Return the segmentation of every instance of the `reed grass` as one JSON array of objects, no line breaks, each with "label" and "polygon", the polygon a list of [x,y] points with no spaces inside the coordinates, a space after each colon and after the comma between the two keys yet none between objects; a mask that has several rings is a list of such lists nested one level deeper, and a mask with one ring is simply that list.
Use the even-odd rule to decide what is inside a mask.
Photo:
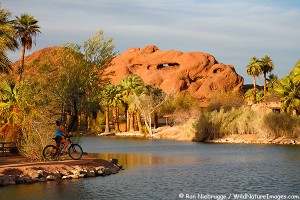
[{"label": "reed grass", "polygon": [[299,137],[300,133],[300,117],[294,116],[284,113],[272,113],[274,112],[267,113],[260,111],[254,111],[247,107],[241,107],[239,108],[233,108],[227,111],[223,109],[211,111],[203,111],[200,115],[198,119],[193,125],[196,131],[195,137],[194,141],[203,141],[208,139],[212,139],[229,135],[236,134],[256,134],[261,135],[265,137],[278,137],[282,136],[291,137]]}]

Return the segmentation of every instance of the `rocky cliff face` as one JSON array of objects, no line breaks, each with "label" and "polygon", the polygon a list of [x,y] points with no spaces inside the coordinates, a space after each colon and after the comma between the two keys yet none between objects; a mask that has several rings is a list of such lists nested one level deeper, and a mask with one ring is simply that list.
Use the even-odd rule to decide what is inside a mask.
[{"label": "rocky cliff face", "polygon": [[[142,49],[138,48],[132,48],[117,56],[113,61],[113,65],[105,70],[108,72],[111,71],[115,71],[115,76],[111,76],[113,84],[118,84],[120,80],[131,74],[136,74],[142,78],[144,82],[152,84],[162,89],[167,93],[172,93],[187,92],[199,99],[207,99],[215,92],[225,92],[230,90],[237,91],[241,89],[243,84],[243,78],[235,72],[234,66],[226,65],[222,63],[218,63],[212,55],[201,52],[184,52],[172,50],[164,51],[155,46],[147,46]],[[23,76],[27,76],[36,74],[40,67],[48,65],[52,65],[56,66],[57,54],[60,47],[50,47],[38,51],[25,57],[25,64],[27,68]],[[19,62],[13,64],[14,68],[18,66]]]},{"label": "rocky cliff face", "polygon": [[184,52],[171,50],[165,51],[159,50],[159,48],[155,46],[147,46],[142,49],[138,48],[132,48],[117,56],[113,61],[113,65],[106,70],[109,71],[115,71],[115,75],[112,78],[113,83],[118,84],[121,79],[131,74],[136,74],[142,78],[145,83],[150,83],[162,89],[167,93],[177,93],[186,91],[198,99],[207,99],[215,92],[225,92],[231,90],[236,91],[240,90],[243,84],[243,78],[236,73],[233,66],[220,63],[219,64],[212,55],[200,52]]}]

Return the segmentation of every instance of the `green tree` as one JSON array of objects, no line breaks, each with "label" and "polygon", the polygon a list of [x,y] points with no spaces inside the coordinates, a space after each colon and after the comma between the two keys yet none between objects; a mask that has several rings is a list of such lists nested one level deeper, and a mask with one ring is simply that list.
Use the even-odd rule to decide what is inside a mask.
[{"label": "green tree", "polygon": [[122,104],[122,94],[121,87],[122,86],[118,85],[114,87],[113,90],[114,95],[112,99],[110,100],[112,108],[113,108],[113,115],[114,123],[115,133],[116,133],[120,132],[119,127],[119,108]]},{"label": "green tree", "polygon": [[262,91],[259,91],[255,93],[255,97],[254,95],[254,89],[250,89],[245,93],[245,97],[247,101],[252,101],[253,103],[254,99],[255,98],[256,102],[261,103],[264,101],[264,95]]},{"label": "green tree", "polygon": [[292,73],[293,78],[293,82],[298,85],[300,84],[300,60],[297,61],[299,62],[297,62],[295,67],[294,68],[291,73]]},{"label": "green tree", "polygon": [[268,78],[267,79],[267,85],[268,89],[274,89],[276,84],[278,83],[278,76],[274,74],[270,74]]},{"label": "green tree", "polygon": [[267,88],[267,73],[270,73],[274,68],[274,64],[270,57],[266,55],[267,56],[264,56],[261,60],[261,65],[260,65],[262,73],[263,73],[264,79],[264,102],[266,102]]},{"label": "green tree", "polygon": [[41,33],[39,29],[40,29],[40,25],[39,27],[38,22],[33,16],[28,15],[30,14],[25,13],[20,16],[21,17],[16,16],[16,20],[14,22],[14,28],[16,33],[19,38],[22,48],[21,56],[20,61],[20,65],[18,70],[19,76],[19,81],[21,81],[24,69],[24,65],[25,49],[29,50],[32,48],[33,42],[35,45],[35,39],[38,33]]},{"label": "green tree", "polygon": [[284,97],[281,99],[283,111],[284,110],[288,112],[292,112],[294,109],[298,113],[300,113],[300,80],[299,82],[300,76],[300,60],[299,60],[293,70],[287,76],[280,80],[278,86],[277,84],[276,91]]},{"label": "green tree", "polygon": [[112,107],[113,109],[113,115],[115,131],[116,133],[119,132],[119,107],[122,103],[121,96],[121,87],[110,84],[108,84],[102,89],[101,93],[101,97],[100,106],[101,104],[104,108],[105,114],[105,133],[109,133],[110,132],[109,123],[109,108]]},{"label": "green tree", "polygon": [[13,125],[20,121],[20,115],[19,96],[19,87],[14,82],[9,80],[5,80],[5,81],[0,82],[0,108],[2,115],[1,117],[4,122],[5,123]]},{"label": "green tree", "polygon": [[136,95],[136,94],[131,96],[131,101],[134,101],[138,108],[140,110],[145,122],[145,124],[151,137],[153,136],[152,125],[152,116],[164,102],[166,102],[168,98],[167,97],[163,91],[159,88],[154,87],[151,85],[147,85],[146,88],[147,88],[146,92],[144,92],[140,95]]},{"label": "green tree", "polygon": [[143,80],[138,76],[134,74],[133,74],[131,75],[130,75],[120,81],[120,85],[122,88],[122,100],[125,108],[127,124],[127,130],[132,131],[134,131],[134,114],[135,106],[133,106],[129,107],[130,104],[129,99],[131,95],[138,95],[142,93],[145,89],[145,86]]},{"label": "green tree", "polygon": [[256,77],[257,77],[262,73],[260,65],[261,65],[260,61],[255,57],[252,57],[250,60],[249,64],[247,65],[246,70],[247,74],[252,77],[253,81],[254,95],[254,103],[256,103]]},{"label": "green tree", "polygon": [[276,90],[279,94],[283,96],[282,100],[281,98],[282,106],[283,110],[288,112],[289,113],[293,111],[293,109],[297,110],[299,113],[300,109],[300,89],[299,85],[294,82],[292,77],[286,77],[281,80],[279,85],[276,89]]},{"label": "green tree", "polygon": [[11,15],[11,14],[8,10],[4,10],[0,4],[0,72],[8,73],[8,72],[11,68],[10,66],[11,62],[7,56],[6,52],[9,50],[14,50],[18,47],[18,43],[15,39],[15,34],[13,26],[13,22],[8,19]]},{"label": "green tree", "polygon": [[63,104],[65,108],[71,115],[71,119],[68,125],[68,131],[71,131],[78,123],[77,115],[83,113],[89,113],[91,110],[91,105],[98,106],[101,97],[100,92],[101,88],[109,81],[108,77],[104,70],[106,67],[110,66],[112,60],[116,54],[114,50],[115,46],[112,39],[104,40],[103,31],[98,31],[92,38],[84,42],[83,49],[80,45],[68,44],[66,45],[59,54],[60,56],[60,64],[61,68],[57,71],[56,84],[54,91],[60,99],[60,104]]}]

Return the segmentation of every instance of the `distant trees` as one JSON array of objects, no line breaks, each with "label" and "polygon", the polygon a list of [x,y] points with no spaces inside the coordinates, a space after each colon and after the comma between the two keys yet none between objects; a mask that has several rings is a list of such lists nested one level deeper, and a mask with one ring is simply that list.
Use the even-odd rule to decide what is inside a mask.
[{"label": "distant trees", "polygon": [[246,71],[248,75],[252,77],[253,81],[254,92],[253,96],[254,94],[254,103],[258,102],[256,100],[256,77],[258,77],[262,72],[260,62],[256,57],[252,57],[250,60],[250,62],[247,66]]},{"label": "distant trees", "polygon": [[16,34],[19,38],[22,47],[22,51],[20,61],[20,65],[18,70],[19,76],[19,81],[21,81],[24,68],[24,63],[25,49],[29,50],[32,48],[32,44],[35,44],[35,38],[38,33],[41,33],[39,29],[40,29],[40,25],[39,27],[38,22],[33,16],[28,15],[30,14],[25,13],[20,16],[21,17],[16,16],[16,20],[14,22],[14,27]]},{"label": "distant trees", "polygon": [[274,64],[270,57],[266,55],[266,56],[263,57],[260,62],[261,62],[261,63],[260,67],[262,72],[264,76],[264,102],[266,102],[267,88],[267,76],[266,78],[267,73],[270,73],[274,68]]},{"label": "distant trees", "polygon": [[132,102],[136,105],[138,110],[142,115],[144,119],[144,121],[150,136],[152,137],[153,136],[152,127],[152,117],[153,115],[158,109],[167,99],[165,93],[159,88],[157,88],[151,85],[147,85],[146,87],[147,89],[140,95],[136,95],[132,96]]},{"label": "distant trees", "polygon": [[[119,108],[123,107],[126,117],[126,130],[131,131],[140,130],[138,131],[143,132],[142,117],[144,121],[147,129],[152,137],[152,119],[154,116],[154,112],[157,112],[159,107],[165,102],[165,94],[162,90],[151,85],[146,85],[143,81],[138,75],[132,74],[122,79],[118,85],[111,85],[113,84],[106,85],[102,91],[100,105],[104,106],[105,115],[106,119],[105,132],[109,132],[109,108],[113,108],[112,114],[115,128],[114,132],[119,132]],[[135,128],[134,124],[137,124],[137,127]]]},{"label": "distant trees", "polygon": [[270,57],[266,55],[262,58],[260,60],[255,57],[253,57],[250,59],[250,63],[247,65],[246,70],[247,74],[252,77],[254,85],[254,89],[253,93],[254,103],[258,102],[257,101],[256,96],[256,77],[259,77],[262,73],[264,77],[264,102],[266,101],[267,91],[267,73],[270,73],[274,68],[274,64]]},{"label": "distant trees", "polygon": [[110,107],[113,108],[113,116],[114,122],[115,132],[119,132],[119,107],[122,103],[122,99],[121,88],[118,84],[117,86],[110,84],[106,84],[108,85],[105,85],[100,94],[101,98],[100,99],[100,105],[104,107],[105,119],[105,133],[109,133],[110,132],[109,121],[109,109]]},{"label": "distant trees", "polygon": [[130,98],[134,95],[138,95],[142,94],[145,90],[145,85],[143,81],[139,76],[133,74],[124,78],[120,81],[122,101],[125,108],[127,129],[129,131],[134,131],[134,113],[136,110],[136,106],[134,102],[130,102]]}]

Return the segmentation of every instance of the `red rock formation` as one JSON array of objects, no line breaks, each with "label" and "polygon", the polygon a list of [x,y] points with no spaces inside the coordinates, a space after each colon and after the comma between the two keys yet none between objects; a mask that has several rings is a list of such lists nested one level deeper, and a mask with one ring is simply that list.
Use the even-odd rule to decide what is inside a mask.
[{"label": "red rock formation", "polygon": [[[220,63],[219,64],[212,55],[201,52],[184,52],[172,50],[164,51],[160,50],[155,46],[147,46],[142,49],[138,48],[132,48],[117,56],[113,61],[113,65],[107,69],[107,72],[111,71],[115,71],[115,76],[111,76],[113,83],[118,84],[120,80],[131,74],[136,74],[142,78],[145,83],[150,83],[162,89],[167,93],[189,92],[193,96],[200,99],[206,99],[210,97],[213,92],[220,92],[232,90],[237,91],[241,89],[243,84],[243,78],[236,73],[233,66]],[[25,57],[25,65],[29,66],[24,73],[24,77],[36,74],[39,67],[45,64],[57,65],[57,53],[60,47],[50,47],[37,51],[30,55]],[[13,65],[14,68],[18,67],[19,62],[15,62]]]},{"label": "red rock formation", "polygon": [[233,66],[220,63],[219,64],[212,55],[200,52],[184,52],[171,50],[165,51],[160,50],[155,46],[147,46],[142,49],[136,48],[132,48],[117,56],[113,61],[113,65],[106,70],[111,71],[115,71],[115,75],[112,78],[113,83],[118,84],[121,79],[131,74],[136,74],[142,78],[145,83],[151,83],[165,91],[167,93],[177,93],[182,91],[186,91],[196,98],[203,99],[209,98],[213,92],[220,92],[232,90],[236,91],[240,90],[243,84],[243,78],[236,73]]}]

